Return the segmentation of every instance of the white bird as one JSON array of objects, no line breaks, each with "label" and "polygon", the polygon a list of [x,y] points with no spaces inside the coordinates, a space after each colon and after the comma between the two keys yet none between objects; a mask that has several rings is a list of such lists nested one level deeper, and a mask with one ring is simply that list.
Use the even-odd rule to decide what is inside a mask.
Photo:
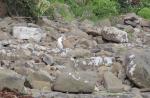
[{"label": "white bird", "polygon": [[63,41],[65,38],[65,36],[63,34],[62,36],[58,38],[57,43],[57,47],[61,50],[63,50],[64,46],[63,45]]}]

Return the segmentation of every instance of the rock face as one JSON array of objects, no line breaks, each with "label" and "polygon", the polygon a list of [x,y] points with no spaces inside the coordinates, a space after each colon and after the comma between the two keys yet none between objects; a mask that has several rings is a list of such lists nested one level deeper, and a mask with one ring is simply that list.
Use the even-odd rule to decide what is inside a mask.
[{"label": "rock face", "polygon": [[28,39],[26,40],[33,39],[35,41],[39,42],[40,41],[42,37],[42,33],[43,33],[41,29],[39,28],[26,27],[20,26],[15,26],[13,29],[13,36],[19,39]]},{"label": "rock face", "polygon": [[150,55],[150,50],[148,49],[132,49],[134,50],[130,50],[126,58],[126,64],[127,68],[126,71],[127,75],[134,83],[140,87],[147,88],[149,88],[150,86],[150,81],[149,83],[150,79],[150,57],[149,53]]},{"label": "rock face", "polygon": [[[55,21],[49,19],[45,17],[43,23],[39,23],[40,26],[31,23],[27,23],[23,18],[16,19],[8,17],[0,19],[0,31],[1,33],[0,40],[0,98],[2,93],[6,91],[1,91],[5,88],[12,90],[17,90],[22,93],[31,95],[36,98],[105,98],[132,98],[135,93],[129,92],[133,90],[133,86],[135,86],[139,89],[138,92],[143,91],[148,91],[150,87],[150,62],[149,58],[150,58],[149,38],[150,34],[147,32],[150,31],[149,25],[149,21],[145,20],[140,20],[140,18],[133,15],[126,16],[120,16],[119,22],[114,22],[114,26],[116,25],[117,28],[111,26],[110,20],[104,20],[97,24],[94,23],[87,20],[83,22],[76,20],[69,22],[59,19]],[[142,98],[140,94],[135,94],[135,98],[136,97]],[[25,93],[23,93],[24,87],[25,89]],[[148,31],[143,31],[146,29]]]},{"label": "rock face", "polygon": [[121,80],[120,80],[114,75],[110,72],[105,72],[104,75],[105,87],[106,87],[108,91],[113,92],[119,92],[123,91],[123,85]]},{"label": "rock face", "polygon": [[6,9],[6,5],[3,0],[0,0],[0,17],[2,17],[6,15],[7,11]]},{"label": "rock face", "polygon": [[62,73],[56,80],[54,84],[53,90],[54,89],[56,91],[66,92],[77,93],[92,93],[94,90],[95,85],[96,81],[96,74],[93,72],[83,72],[75,73],[69,72],[71,73]]},{"label": "rock face", "polygon": [[0,90],[4,90],[2,89],[7,88],[13,90],[18,91],[22,93],[24,92],[24,85],[25,79],[20,75],[15,72],[14,72],[10,70],[4,69],[0,69]]},{"label": "rock face", "polygon": [[127,32],[120,30],[114,27],[104,27],[102,31],[102,35],[103,39],[110,41],[121,43],[128,42],[128,39]]}]

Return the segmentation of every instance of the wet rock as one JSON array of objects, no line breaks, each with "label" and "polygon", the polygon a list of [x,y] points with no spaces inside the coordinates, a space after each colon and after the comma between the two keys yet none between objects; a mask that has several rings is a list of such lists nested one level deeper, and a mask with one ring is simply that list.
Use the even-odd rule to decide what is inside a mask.
[{"label": "wet rock", "polygon": [[76,72],[78,73],[70,72],[67,72],[63,73],[59,75],[54,83],[54,85],[53,90],[58,91],[64,92],[75,93],[92,93],[94,90],[95,85],[96,81],[97,77],[96,79],[96,74],[93,72]]},{"label": "wet rock", "polygon": [[44,63],[45,62],[47,65],[51,65],[55,63],[54,62],[53,57],[47,54],[45,54],[42,59]]},{"label": "wet rock", "polygon": [[102,31],[102,35],[103,39],[110,41],[121,43],[128,42],[128,39],[127,32],[120,30],[114,27],[104,27]]},{"label": "wet rock", "polygon": [[4,90],[2,89],[7,88],[15,91],[19,91],[20,93],[24,93],[24,85],[25,79],[20,75],[13,71],[1,68],[0,69],[0,90]]},{"label": "wet rock", "polygon": [[137,86],[141,87],[146,88],[150,87],[150,69],[149,71],[150,67],[150,59],[149,61],[150,56],[150,54],[149,56],[150,50],[148,49],[131,49],[133,50],[128,51],[128,53],[126,57],[126,64],[127,68],[126,71],[128,78],[134,82]]},{"label": "wet rock", "polygon": [[13,28],[13,36],[16,38],[21,39],[25,39],[30,40],[28,39],[33,39],[33,40],[38,42],[42,39],[43,35],[42,33],[43,33],[41,29],[40,28],[26,27],[20,26],[16,26],[14,27]]},{"label": "wet rock", "polygon": [[107,90],[111,92],[119,92],[123,91],[123,86],[122,81],[118,79],[115,75],[110,72],[105,72],[104,75],[104,84]]}]

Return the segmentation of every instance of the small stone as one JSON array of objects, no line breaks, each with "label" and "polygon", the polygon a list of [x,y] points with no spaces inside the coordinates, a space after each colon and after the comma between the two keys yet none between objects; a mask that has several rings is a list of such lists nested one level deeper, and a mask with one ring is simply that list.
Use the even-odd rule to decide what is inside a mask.
[{"label": "small stone", "polygon": [[104,84],[107,90],[111,92],[122,92],[123,90],[123,86],[122,81],[118,79],[115,75],[110,72],[105,72],[104,75]]},{"label": "small stone", "polygon": [[54,62],[53,57],[47,54],[45,54],[42,59],[44,63],[45,62],[47,65],[51,65],[55,63]]},{"label": "small stone", "polygon": [[123,85],[124,87],[124,91],[128,92],[131,91],[131,86],[127,85]]}]

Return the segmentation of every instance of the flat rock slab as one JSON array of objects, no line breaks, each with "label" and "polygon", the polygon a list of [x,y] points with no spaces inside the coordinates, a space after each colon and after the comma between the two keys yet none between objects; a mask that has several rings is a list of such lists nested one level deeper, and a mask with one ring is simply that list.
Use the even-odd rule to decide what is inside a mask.
[{"label": "flat rock slab", "polygon": [[53,90],[63,92],[78,93],[90,93],[94,91],[94,89],[97,77],[95,72],[80,72],[76,73],[70,72],[64,72],[66,73],[62,73],[61,76],[60,74],[54,83],[54,85]]},{"label": "flat rock slab", "polygon": [[[132,94],[127,94],[123,93],[125,94],[121,93],[109,93],[107,92],[95,94],[69,94],[57,92],[52,92],[48,93],[38,93],[40,94],[36,93],[35,97],[33,93],[33,96],[35,98],[43,98],[41,97],[48,98],[134,98],[134,95]],[[143,98],[148,98],[150,97],[146,97],[146,96]],[[144,93],[143,96],[145,95]]]},{"label": "flat rock slab", "polygon": [[28,27],[20,26],[16,26],[14,27],[13,28],[13,35],[15,38],[22,39],[27,39],[27,40],[31,39],[38,42],[40,41],[43,35],[41,34],[43,33],[41,29],[39,28]]}]

